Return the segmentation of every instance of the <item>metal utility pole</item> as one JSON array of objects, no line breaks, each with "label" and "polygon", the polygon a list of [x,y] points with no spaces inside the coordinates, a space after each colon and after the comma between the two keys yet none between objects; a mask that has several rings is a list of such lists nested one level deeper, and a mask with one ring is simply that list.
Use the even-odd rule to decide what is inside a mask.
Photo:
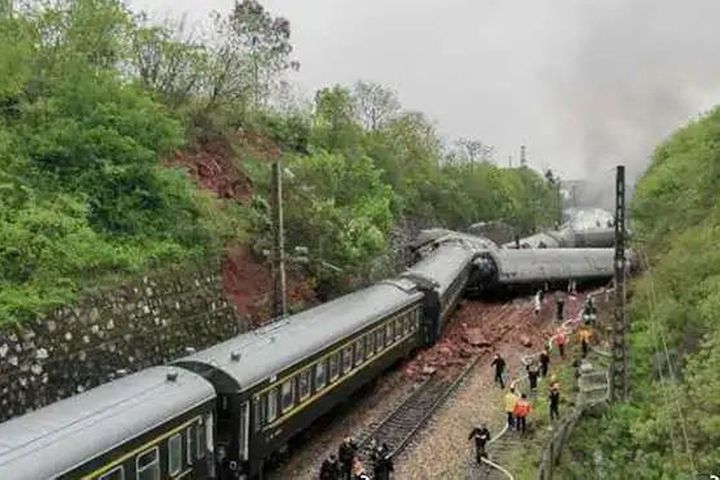
[{"label": "metal utility pole", "polygon": [[556,190],[558,214],[557,222],[558,226],[562,225],[563,219],[563,206],[561,188],[561,181],[558,176],[556,179]]},{"label": "metal utility pole", "polygon": [[521,145],[520,156],[520,167],[526,167],[526,149],[525,145]]},{"label": "metal utility pole", "polygon": [[287,315],[285,264],[283,218],[282,195],[282,167],[279,160],[272,164],[272,181],[273,245],[272,265],[273,287],[273,314],[275,318]]},{"label": "metal utility pole", "polygon": [[621,401],[626,398],[628,390],[627,322],[625,312],[625,273],[626,269],[625,254],[625,167],[621,165],[617,167],[616,180],[616,206],[614,231],[615,239],[614,271],[615,279],[615,303],[614,320],[612,336],[612,372],[611,392],[613,401]]},{"label": "metal utility pole", "polygon": [[508,156],[508,168],[512,168],[512,156],[510,156],[512,155]]}]

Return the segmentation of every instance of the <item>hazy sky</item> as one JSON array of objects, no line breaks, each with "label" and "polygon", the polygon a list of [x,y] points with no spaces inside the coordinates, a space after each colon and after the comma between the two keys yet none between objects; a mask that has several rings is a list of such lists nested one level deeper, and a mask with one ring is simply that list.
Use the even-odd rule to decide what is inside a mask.
[{"label": "hazy sky", "polygon": [[[406,108],[422,111],[435,120],[445,138],[473,137],[495,146],[497,162],[507,163],[509,154],[517,161],[520,143],[527,144],[530,164],[559,170],[563,178],[582,177],[612,179],[611,167],[620,161],[628,164],[631,176],[644,167],[653,146],[671,130],[720,101],[720,27],[720,0],[267,0],[262,2],[271,12],[290,19],[296,58],[301,62],[301,70],[291,78],[309,95],[320,87],[335,83],[350,84],[359,79],[376,81],[395,89]],[[228,11],[233,0],[131,0],[131,5],[159,16],[188,14],[191,20],[203,20],[211,10]]]}]

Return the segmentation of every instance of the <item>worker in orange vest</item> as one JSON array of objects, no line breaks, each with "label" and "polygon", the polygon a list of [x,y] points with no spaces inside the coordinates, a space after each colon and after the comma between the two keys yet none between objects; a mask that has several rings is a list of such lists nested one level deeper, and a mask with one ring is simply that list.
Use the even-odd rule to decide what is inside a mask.
[{"label": "worker in orange vest", "polygon": [[589,347],[589,343],[592,333],[589,328],[581,328],[578,334],[581,342],[582,349],[582,353],[583,357],[586,357],[588,352]]},{"label": "worker in orange vest", "polygon": [[562,329],[559,329],[557,333],[554,338],[559,350],[561,358],[564,358],[565,354],[565,347],[568,342],[567,336]]},{"label": "worker in orange vest", "polygon": [[515,408],[514,414],[515,418],[517,431],[522,431],[522,433],[526,433],[526,417],[530,414],[531,410],[531,403],[527,399],[525,394],[523,393],[516,403]]}]

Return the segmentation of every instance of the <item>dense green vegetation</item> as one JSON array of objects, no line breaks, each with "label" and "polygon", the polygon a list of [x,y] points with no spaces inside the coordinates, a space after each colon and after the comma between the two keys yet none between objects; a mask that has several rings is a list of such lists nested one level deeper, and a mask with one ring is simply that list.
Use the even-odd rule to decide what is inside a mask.
[{"label": "dense green vegetation", "polygon": [[562,478],[581,478],[592,468],[599,478],[694,478],[693,473],[718,474],[720,469],[720,324],[717,313],[720,306],[720,212],[720,110],[716,109],[676,133],[656,150],[651,166],[639,183],[632,203],[633,227],[637,235],[634,247],[649,260],[649,270],[633,283],[630,319],[632,328],[631,340],[632,392],[629,402],[612,408],[604,418],[586,421],[573,439],[569,460],[565,464]]},{"label": "dense green vegetation", "polygon": [[[368,274],[387,249],[389,233],[399,218],[411,217],[455,227],[479,220],[508,219],[523,233],[555,219],[553,187],[529,169],[502,170],[487,162],[488,148],[467,140],[460,149],[446,149],[432,124],[421,114],[403,110],[394,94],[381,86],[362,82],[351,88],[337,86],[321,90],[308,107],[289,100],[283,73],[299,67],[292,57],[289,21],[269,15],[256,1],[245,1],[214,17],[213,31],[199,38],[173,22],[155,26],[116,0],[59,0],[19,4],[11,17],[0,12],[0,304],[0,323],[18,321],[73,299],[82,289],[156,268],[201,261],[220,254],[225,244],[250,239],[258,248],[267,244],[267,188],[270,155],[259,155],[237,139],[252,137],[276,145],[294,175],[287,183],[287,216],[288,244],[309,246],[312,258],[341,266],[342,274],[311,261],[310,274],[337,290]],[[257,198],[246,207],[196,190],[182,170],[161,163],[180,148],[200,148],[209,142],[220,142],[238,153],[234,163],[255,182]]]}]

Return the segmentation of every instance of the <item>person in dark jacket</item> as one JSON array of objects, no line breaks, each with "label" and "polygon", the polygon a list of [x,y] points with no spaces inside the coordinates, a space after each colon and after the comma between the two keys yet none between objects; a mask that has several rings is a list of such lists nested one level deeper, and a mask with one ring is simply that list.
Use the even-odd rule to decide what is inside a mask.
[{"label": "person in dark jacket", "polygon": [[340,466],[335,455],[333,454],[324,461],[321,467],[320,474],[320,480],[340,480]]},{"label": "person in dark jacket", "polygon": [[561,322],[563,321],[564,311],[564,307],[565,301],[561,294],[558,294],[555,301],[556,305],[556,317],[557,321]]},{"label": "person in dark jacket", "polygon": [[549,401],[550,419],[553,420],[559,419],[559,407],[560,397],[559,384],[555,383],[550,387],[548,397]]},{"label": "person in dark jacket", "polygon": [[526,365],[527,374],[531,392],[531,394],[534,398],[537,388],[537,383],[539,374],[539,370],[536,362],[534,360]]},{"label": "person in dark jacket", "polygon": [[504,381],[503,376],[506,364],[504,359],[500,355],[499,353],[496,353],[492,362],[491,361],[491,366],[495,366],[495,376],[494,381],[500,384],[502,390],[504,388]]},{"label": "person in dark jacket", "polygon": [[482,465],[482,458],[487,458],[486,446],[489,441],[491,437],[490,433],[485,424],[480,427],[473,428],[469,435],[468,440],[474,440],[476,449],[476,460],[478,465]]},{"label": "person in dark jacket", "polygon": [[548,373],[548,369],[550,361],[550,357],[547,348],[544,348],[539,355],[540,373],[541,378],[546,377]]},{"label": "person in dark jacket", "polygon": [[348,436],[343,441],[338,450],[338,457],[341,469],[341,479],[350,480],[352,476],[354,462],[358,448],[353,439]]},{"label": "person in dark jacket", "polygon": [[384,441],[381,446],[375,448],[372,455],[374,480],[390,480],[390,474],[394,469],[391,456],[390,457],[391,452],[387,444]]}]

